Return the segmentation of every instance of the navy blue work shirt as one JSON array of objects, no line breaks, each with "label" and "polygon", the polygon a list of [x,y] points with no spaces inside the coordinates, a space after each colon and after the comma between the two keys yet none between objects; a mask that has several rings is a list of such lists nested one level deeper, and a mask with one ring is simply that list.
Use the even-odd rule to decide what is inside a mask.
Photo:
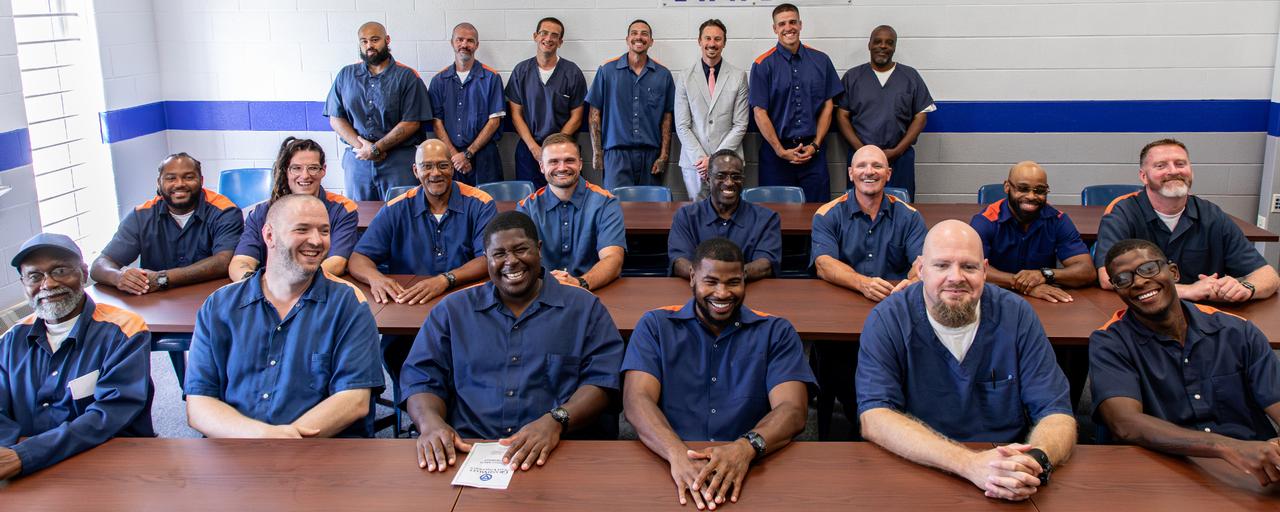
[{"label": "navy blue work shirt", "polygon": [[922,216],[910,204],[890,195],[884,195],[874,220],[863,213],[856,200],[847,193],[819,208],[813,218],[811,236],[811,268],[819,256],[829,256],[851,266],[858,274],[892,280],[905,279],[916,259],[922,252],[924,238],[927,232]]},{"label": "navy blue work shirt", "polygon": [[587,92],[587,85],[579,65],[560,56],[552,73],[545,84],[541,80],[537,61],[535,57],[518,63],[514,68],[506,85],[505,94],[507,101],[521,106],[523,111],[522,119],[528,126],[536,142],[540,145],[547,136],[561,131],[570,118],[572,110],[583,105]]},{"label": "navy blue work shirt", "polygon": [[224,251],[234,251],[244,228],[242,211],[226,197],[203,188],[192,216],[188,220],[185,227],[181,227],[171,215],[167,204],[159,195],[137,206],[121,222],[115,235],[101,253],[119,266],[128,265],[140,257],[140,268],[156,271],[185,267]]},{"label": "navy blue work shirt", "polygon": [[865,63],[848,70],[841,79],[844,92],[835,101],[837,106],[851,113],[851,123],[858,138],[864,143],[887,149],[896,147],[901,140],[916,115],[928,109],[934,102],[925,83],[915,68],[897,62],[883,87],[870,63]]},{"label": "navy blue work shirt", "polygon": [[765,109],[780,140],[812,138],[816,135],[818,116],[824,102],[837,96],[845,90],[829,57],[824,53],[802,44],[794,54],[779,43],[756,58],[750,72],[748,101],[751,107],[759,107]]},{"label": "navy blue work shirt", "polygon": [[418,333],[400,375],[405,398],[420,393],[432,393],[446,402],[448,423],[464,438],[496,439],[510,436],[526,425],[567,402],[580,387],[590,385],[610,390],[619,390],[619,369],[623,355],[623,341],[607,309],[589,291],[561,284],[543,270],[541,288],[535,300],[517,319],[502,302],[492,281],[447,295],[432,309]]},{"label": "navy blue work shirt", "polygon": [[775,386],[790,381],[797,381],[816,388],[816,381],[805,357],[798,334],[789,321],[740,306],[735,322],[715,337],[696,317],[695,302],[691,299],[682,306],[669,306],[649,311],[640,319],[630,338],[621,371],[640,371],[656,377],[663,388],[658,405],[677,436],[686,441],[731,441],[754,428],[772,409],[768,395]]},{"label": "navy blue work shirt", "polygon": [[[339,194],[327,191],[322,188],[319,192],[319,196],[327,211],[330,224],[330,248],[328,256],[337,256],[348,259],[355,246],[358,236],[358,222],[357,203]],[[253,258],[260,263],[265,262],[267,250],[262,236],[262,232],[270,206],[268,202],[262,202],[255,206],[248,214],[245,220],[243,233],[235,250],[235,256],[245,255]]]},{"label": "navy blue work shirt", "polygon": [[1242,277],[1268,264],[1230,217],[1214,203],[1190,194],[1185,210],[1171,232],[1155,211],[1144,189],[1118,198],[1107,207],[1100,222],[1093,262],[1098,269],[1104,267],[1106,254],[1112,245],[1121,240],[1132,238],[1149,240],[1159,246],[1166,256],[1180,267],[1180,284],[1196,283],[1199,274]]},{"label": "navy blue work shirt", "polygon": [[389,274],[410,274],[422,276],[433,276],[459,267],[473,259],[484,255],[483,230],[496,214],[496,208],[491,196],[477,188],[453,181],[445,216],[439,221],[431,213],[423,187],[419,186],[389,201],[375,216],[353,250],[368,257],[376,264],[388,264]]},{"label": "navy blue work shirt", "polygon": [[[212,397],[226,403],[247,417],[273,425],[289,424],[332,395],[352,389],[380,389],[384,386],[377,328],[364,296],[356,287],[320,270],[294,307],[283,318],[264,294],[260,275],[224,286],[213,293],[199,310],[191,343],[185,385],[186,394]],[[371,414],[362,421],[358,420],[338,435],[347,437],[372,437],[373,418]]]},{"label": "navy blue work shirt", "polygon": [[1007,198],[991,204],[982,212],[973,216],[970,222],[981,238],[985,256],[990,266],[1003,272],[1014,273],[1024,270],[1036,270],[1044,268],[1057,268],[1059,262],[1081,254],[1088,254],[1088,250],[1074,224],[1068,215],[1047,204],[1042,207],[1037,218],[1024,228],[1010,209]]},{"label": "navy blue work shirt", "polygon": [[[376,142],[384,137],[400,122],[426,122],[433,119],[431,100],[426,87],[417,71],[389,57],[390,64],[384,71],[376,75],[371,74],[366,64],[359,62],[345,66],[338,73],[327,97],[323,115],[327,117],[340,117],[350,122],[358,135],[371,142]],[[421,129],[411,135],[396,147],[413,148],[425,140],[425,129]]]},{"label": "navy blue work shirt", "polygon": [[692,262],[697,245],[703,241],[717,237],[724,237],[737,244],[742,251],[747,263],[763,258],[770,262],[774,276],[778,276],[781,256],[781,238],[780,217],[776,212],[742,199],[729,219],[721,219],[709,198],[680,207],[674,216],[669,234],[668,245],[668,264],[670,268],[679,257]]},{"label": "navy blue work shirt", "polygon": [[1265,412],[1266,408],[1280,402],[1280,365],[1265,336],[1256,325],[1238,316],[1206,306],[1180,301],[1188,323],[1184,344],[1152,331],[1122,309],[1090,336],[1089,347],[1091,386],[1096,418],[1099,404],[1113,397],[1127,397],[1141,402],[1143,413],[1186,428],[1221,434],[1238,439],[1264,441],[1275,438],[1277,434]]},{"label": "navy blue work shirt", "polygon": [[542,264],[545,268],[564,270],[574,276],[582,276],[599,262],[599,251],[611,246],[617,246],[626,249],[625,232],[621,207],[617,199],[606,190],[580,178],[569,201],[562,201],[545,186],[518,202],[516,210],[529,215],[538,227],[542,246]]},{"label": "navy blue work shirt", "polygon": [[14,450],[21,462],[23,475],[32,473],[117,437],[154,437],[150,409],[153,392],[150,377],[150,333],[144,321],[134,313],[108,305],[97,305],[86,295],[83,310],[77,322],[56,353],[52,353],[47,338],[45,321],[31,315],[9,329],[0,339],[0,446]]},{"label": "navy blue work shirt", "polygon": [[[450,140],[455,147],[463,148],[471,144],[491,118],[505,116],[505,104],[501,76],[493,69],[478,62],[473,64],[465,82],[460,81],[455,65],[451,64],[435,75],[431,80],[429,88],[433,116],[443,122]],[[494,133],[486,144],[495,144],[501,137],[501,128]]]},{"label": "navy blue work shirt", "polygon": [[675,87],[670,70],[651,58],[647,58],[643,71],[638,76],[632,71],[625,53],[620,57],[611,59],[600,65],[585,100],[589,104],[601,111],[603,146],[605,150],[617,148],[636,147],[660,148],[662,139],[661,127],[664,114],[674,113]]},{"label": "navy blue work shirt", "polygon": [[1072,414],[1068,384],[1040,322],[1030,305],[1015,294],[986,283],[980,300],[980,320],[976,336],[963,361],[959,363],[938,338],[927,318],[923,283],[916,283],[882,301],[871,311],[860,337],[860,348],[856,378],[859,415],[871,409],[888,408],[914,417],[943,435],[960,442],[1016,442],[1024,439],[1034,425],[1049,414]]}]

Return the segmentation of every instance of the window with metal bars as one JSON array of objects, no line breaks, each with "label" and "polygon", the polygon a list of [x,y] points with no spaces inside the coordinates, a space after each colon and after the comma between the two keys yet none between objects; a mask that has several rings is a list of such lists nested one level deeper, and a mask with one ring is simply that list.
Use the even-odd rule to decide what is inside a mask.
[{"label": "window with metal bars", "polygon": [[96,113],[88,96],[93,87],[101,87],[101,73],[83,39],[86,22],[83,0],[12,0],[13,16],[25,106],[29,129],[42,231],[66,234],[76,240],[89,260],[110,240],[118,220],[110,159],[103,158]]}]

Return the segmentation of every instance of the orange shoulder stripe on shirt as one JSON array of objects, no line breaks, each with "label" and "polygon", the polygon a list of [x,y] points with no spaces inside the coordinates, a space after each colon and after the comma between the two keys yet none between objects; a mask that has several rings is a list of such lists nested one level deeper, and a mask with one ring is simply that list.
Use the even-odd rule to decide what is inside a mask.
[{"label": "orange shoulder stripe on shirt", "polygon": [[998,220],[1000,212],[1000,207],[1006,199],[1001,199],[993,203],[992,203],[983,211],[982,216],[990,221],[995,222]]},{"label": "orange shoulder stripe on shirt", "polygon": [[357,299],[362,304],[366,302],[365,296],[361,290],[357,286],[327,271],[323,271],[324,276],[331,280],[345,285],[351,288]]},{"label": "orange shoulder stripe on shirt", "polygon": [[765,317],[770,317],[775,316],[768,313],[757,310],[752,308],[747,308],[751,311],[758,316]]},{"label": "orange shoulder stripe on shirt", "polygon": [[227,197],[208,189],[204,189],[205,200],[212,205],[220,210],[226,210],[237,206]]},{"label": "orange shoulder stripe on shirt", "polygon": [[486,203],[492,202],[492,196],[482,190],[460,182],[455,182],[459,187],[460,192],[465,196],[474,198]]},{"label": "orange shoulder stripe on shirt", "polygon": [[37,317],[34,313],[32,313],[22,319],[19,323],[23,325],[33,325]]},{"label": "orange shoulder stripe on shirt", "polygon": [[912,211],[917,211],[917,209],[908,202],[900,199],[895,196],[888,196],[888,198],[890,203],[899,203],[907,208]]},{"label": "orange shoulder stripe on shirt", "polygon": [[620,59],[621,57],[622,56],[617,56],[609,59],[608,59],[602,63],[602,65],[611,63],[616,61]]},{"label": "orange shoulder stripe on shirt", "polygon": [[1110,319],[1097,329],[1101,331],[1109,328],[1113,324],[1121,320],[1127,311],[1127,308],[1122,308],[1114,313]]},{"label": "orange shoulder stripe on shirt", "polygon": [[597,193],[609,198],[613,198],[614,196],[612,193],[605,189],[592,183],[588,182],[584,179],[583,181],[586,185],[587,190],[593,192]]},{"label": "orange shoulder stripe on shirt", "polygon": [[1111,213],[1114,208],[1120,201],[1133,197],[1137,196],[1140,191],[1138,192],[1133,192],[1119,196],[1110,202],[1104,211],[1104,215]]},{"label": "orange shoulder stripe on shirt", "polygon": [[815,216],[820,215],[825,216],[828,211],[836,206],[840,203],[844,202],[848,200],[849,194],[845,193],[839,197],[829,202],[818,208],[819,209],[815,212]]},{"label": "orange shoulder stripe on shirt", "polygon": [[405,199],[415,197],[420,187],[415,187],[397,196],[386,202],[386,206],[390,206],[399,202]]},{"label": "orange shoulder stripe on shirt", "polygon": [[1211,306],[1204,305],[1198,304],[1194,304],[1197,309],[1203,313],[1210,315],[1219,313],[1235,317],[1242,320],[1248,320],[1242,316],[1236,314],[1221,310]]},{"label": "orange shoulder stripe on shirt", "polygon": [[358,209],[357,203],[342,195],[330,191],[326,191],[326,199],[330,202],[341,204],[347,212],[352,212]]},{"label": "orange shoulder stripe on shirt", "polygon": [[763,53],[756,58],[754,62],[757,64],[761,64],[765,59],[776,51],[777,47],[774,46]]},{"label": "orange shoulder stripe on shirt", "polygon": [[401,62],[396,61],[396,66],[402,67],[411,71],[414,75],[420,79],[420,75],[417,70],[410,66]]},{"label": "orange shoulder stripe on shirt", "polygon": [[146,324],[142,318],[133,312],[117,307],[105,304],[96,304],[92,317],[96,321],[111,323],[119,327],[126,337],[132,337],[140,332],[149,330]]},{"label": "orange shoulder stripe on shirt", "polygon": [[482,64],[482,68],[491,72],[498,75],[498,71],[485,64]]},{"label": "orange shoulder stripe on shirt", "polygon": [[160,196],[156,196],[151,199],[135,207],[135,210],[138,211],[149,209],[153,207],[157,204],[163,200]]},{"label": "orange shoulder stripe on shirt", "polygon": [[653,311],[663,310],[668,311],[676,312],[682,309],[684,305],[669,305],[667,306],[662,306],[654,309]]},{"label": "orange shoulder stripe on shirt", "polygon": [[537,197],[545,193],[546,189],[545,186],[540,188],[534,192],[523,198],[518,202],[518,206],[523,207],[530,201],[534,200]]}]

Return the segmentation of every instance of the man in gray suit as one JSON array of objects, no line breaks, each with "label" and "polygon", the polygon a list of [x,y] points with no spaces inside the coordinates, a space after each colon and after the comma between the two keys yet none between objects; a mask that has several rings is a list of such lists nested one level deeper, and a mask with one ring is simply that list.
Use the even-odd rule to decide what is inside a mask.
[{"label": "man in gray suit", "polygon": [[745,71],[730,64],[722,59],[722,51],[726,42],[727,30],[719,19],[709,19],[700,25],[698,42],[701,49],[701,60],[683,71],[676,80],[675,117],[677,135],[681,143],[680,165],[685,185],[691,200],[702,200],[706,194],[709,155],[723,149],[730,149],[742,156],[742,140],[748,125],[748,86]]}]

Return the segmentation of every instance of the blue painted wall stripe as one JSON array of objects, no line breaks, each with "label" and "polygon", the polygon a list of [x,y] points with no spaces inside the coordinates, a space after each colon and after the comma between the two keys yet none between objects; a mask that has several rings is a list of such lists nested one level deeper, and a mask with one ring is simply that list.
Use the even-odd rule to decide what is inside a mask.
[{"label": "blue painted wall stripe", "polygon": [[11,131],[0,133],[0,172],[32,164],[32,154],[29,133],[26,127]]},{"label": "blue painted wall stripe", "polygon": [[[938,110],[930,115],[926,131],[936,133],[1107,133],[1128,132],[1151,133],[1187,132],[1264,132],[1280,136],[1280,104],[1260,100],[1134,100],[1112,101],[954,101],[938,102]],[[322,115],[323,103],[300,101],[167,101],[101,113],[103,141],[116,142],[165,130],[273,131],[329,131],[328,120]],[[505,122],[505,131],[511,131],[510,123]]]}]

